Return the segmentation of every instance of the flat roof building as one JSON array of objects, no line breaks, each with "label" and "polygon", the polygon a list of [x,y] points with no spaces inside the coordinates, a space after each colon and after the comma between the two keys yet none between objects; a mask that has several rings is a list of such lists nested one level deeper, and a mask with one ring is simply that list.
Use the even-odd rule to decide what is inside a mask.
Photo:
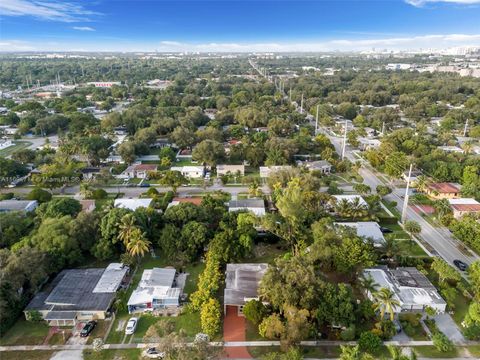
[{"label": "flat roof building", "polygon": [[30,212],[34,210],[35,210],[39,203],[35,200],[29,201],[31,200],[3,200],[1,201],[0,202],[0,213],[3,212],[17,211]]},{"label": "flat roof building", "polygon": [[248,211],[253,213],[257,216],[264,216],[266,212],[265,209],[265,203],[263,199],[259,199],[255,198],[256,199],[251,199],[231,200],[228,204],[229,212],[244,211]]},{"label": "flat roof building", "polygon": [[242,264],[227,264],[226,271],[226,275],[224,295],[224,311],[227,312],[227,307],[236,307],[237,313],[239,315],[243,315],[243,307],[248,300],[259,299],[258,292],[258,288],[261,280],[265,274],[268,268],[268,264],[264,263],[258,263],[254,264],[250,263],[244,263]]},{"label": "flat roof building", "polygon": [[379,247],[384,246],[386,242],[382,232],[380,226],[377,222],[348,222],[340,223],[336,222],[335,225],[348,227],[356,230],[356,234],[361,237],[372,240],[374,246]]},{"label": "flat roof building", "polygon": [[115,199],[114,203],[114,207],[130,209],[130,210],[135,211],[137,208],[144,207],[146,208],[150,206],[153,200],[152,198],[134,198],[130,199],[124,198],[120,198],[122,199]]},{"label": "flat roof building", "polygon": [[50,292],[39,292],[28,305],[23,312],[27,318],[29,311],[35,310],[39,312],[43,318],[48,322],[50,326],[61,326],[74,325],[77,320],[85,321],[96,319],[105,319],[107,313],[115,298],[117,290],[122,286],[129,268],[119,263],[112,263],[105,269],[100,268],[80,269],[70,269],[61,271],[51,284],[53,288]]},{"label": "flat roof building", "polygon": [[[444,299],[438,294],[437,290],[428,279],[427,277],[414,267],[401,267],[394,269],[389,269],[386,267],[374,268],[366,269],[362,272],[364,277],[370,277],[378,284],[379,288],[389,288],[394,294],[394,298],[399,301],[400,305],[394,307],[394,313],[407,312],[424,312],[427,307],[433,308],[439,313],[444,313],[447,305]],[[374,300],[373,296],[369,291],[367,294],[370,299]]]}]

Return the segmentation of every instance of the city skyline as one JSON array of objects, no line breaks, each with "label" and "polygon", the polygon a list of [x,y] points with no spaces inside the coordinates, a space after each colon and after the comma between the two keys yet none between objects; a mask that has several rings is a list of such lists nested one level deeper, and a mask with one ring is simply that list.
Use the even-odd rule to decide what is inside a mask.
[{"label": "city skyline", "polygon": [[480,0],[451,0],[335,1],[222,1],[120,1],[72,2],[17,0],[5,0],[0,3],[0,51],[129,51],[192,52],[277,52],[362,51],[374,49],[400,50],[439,49],[480,45]]}]

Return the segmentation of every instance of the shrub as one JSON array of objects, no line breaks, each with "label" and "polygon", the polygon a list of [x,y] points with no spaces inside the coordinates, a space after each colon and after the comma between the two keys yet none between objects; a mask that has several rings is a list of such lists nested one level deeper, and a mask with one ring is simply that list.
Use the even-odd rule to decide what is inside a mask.
[{"label": "shrub", "polygon": [[360,350],[365,351],[369,353],[375,353],[380,349],[382,345],[382,341],[380,337],[369,331],[367,332],[363,332],[360,336],[359,342],[358,342]]},{"label": "shrub", "polygon": [[104,199],[108,196],[108,194],[105,190],[100,188],[101,189],[96,189],[92,191],[91,195],[91,199],[95,200]]},{"label": "shrub", "polygon": [[34,188],[26,197],[26,199],[31,200],[36,200],[40,203],[44,203],[50,201],[52,197],[51,193],[41,188]]},{"label": "shrub", "polygon": [[201,327],[203,332],[208,335],[212,338],[220,331],[221,325],[221,313],[219,301],[213,298],[211,298],[202,305],[200,313],[201,323]]},{"label": "shrub", "polygon": [[447,338],[446,335],[441,332],[437,332],[432,336],[432,340],[435,347],[438,351],[444,352],[448,352],[453,350],[454,348],[452,341]]},{"label": "shrub", "polygon": [[395,335],[396,331],[395,325],[392,321],[388,319],[389,320],[383,320],[375,324],[375,328],[379,330],[380,330],[380,332],[379,336],[384,340],[389,340]]},{"label": "shrub", "polygon": [[14,193],[10,192],[8,193],[6,193],[0,194],[0,201],[5,200],[9,200],[13,198],[14,197]]},{"label": "shrub", "polygon": [[355,325],[352,324],[352,325],[347,328],[341,332],[340,337],[342,340],[347,341],[351,341],[355,339],[356,329]]},{"label": "shrub", "polygon": [[469,340],[480,340],[480,325],[473,324],[463,329],[463,335]]},{"label": "shrub", "polygon": [[245,314],[246,319],[253,323],[254,325],[258,325],[263,319],[267,314],[267,310],[266,308],[261,301],[257,300],[250,300],[244,305],[243,312],[244,316]]},{"label": "shrub", "polygon": [[35,310],[31,310],[26,313],[26,319],[29,321],[36,322],[43,321],[43,319],[39,311]]}]

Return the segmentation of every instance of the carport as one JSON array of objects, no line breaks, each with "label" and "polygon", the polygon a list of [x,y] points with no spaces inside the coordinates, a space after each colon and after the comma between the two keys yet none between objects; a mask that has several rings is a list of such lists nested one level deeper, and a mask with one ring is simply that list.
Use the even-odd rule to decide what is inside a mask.
[{"label": "carport", "polygon": [[45,320],[48,322],[49,326],[75,326],[76,324],[76,312],[74,311],[51,311],[45,316]]}]

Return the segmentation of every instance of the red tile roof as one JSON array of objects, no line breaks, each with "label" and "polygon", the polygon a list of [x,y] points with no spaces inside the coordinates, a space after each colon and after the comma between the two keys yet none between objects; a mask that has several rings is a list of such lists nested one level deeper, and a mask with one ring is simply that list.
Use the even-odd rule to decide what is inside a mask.
[{"label": "red tile roof", "polygon": [[156,171],[157,169],[157,165],[153,164],[140,164],[135,166],[135,171]]},{"label": "red tile roof", "polygon": [[462,212],[480,212],[480,204],[452,204],[451,206],[454,210]]},{"label": "red tile roof", "polygon": [[428,188],[433,191],[437,191],[439,193],[457,193],[461,191],[458,187],[451,183],[432,183],[428,185]]},{"label": "red tile roof", "polygon": [[199,205],[200,205],[203,199],[202,197],[190,197],[184,198],[177,197],[173,198],[172,202],[174,202],[176,201],[180,203],[190,203],[198,206]]}]

